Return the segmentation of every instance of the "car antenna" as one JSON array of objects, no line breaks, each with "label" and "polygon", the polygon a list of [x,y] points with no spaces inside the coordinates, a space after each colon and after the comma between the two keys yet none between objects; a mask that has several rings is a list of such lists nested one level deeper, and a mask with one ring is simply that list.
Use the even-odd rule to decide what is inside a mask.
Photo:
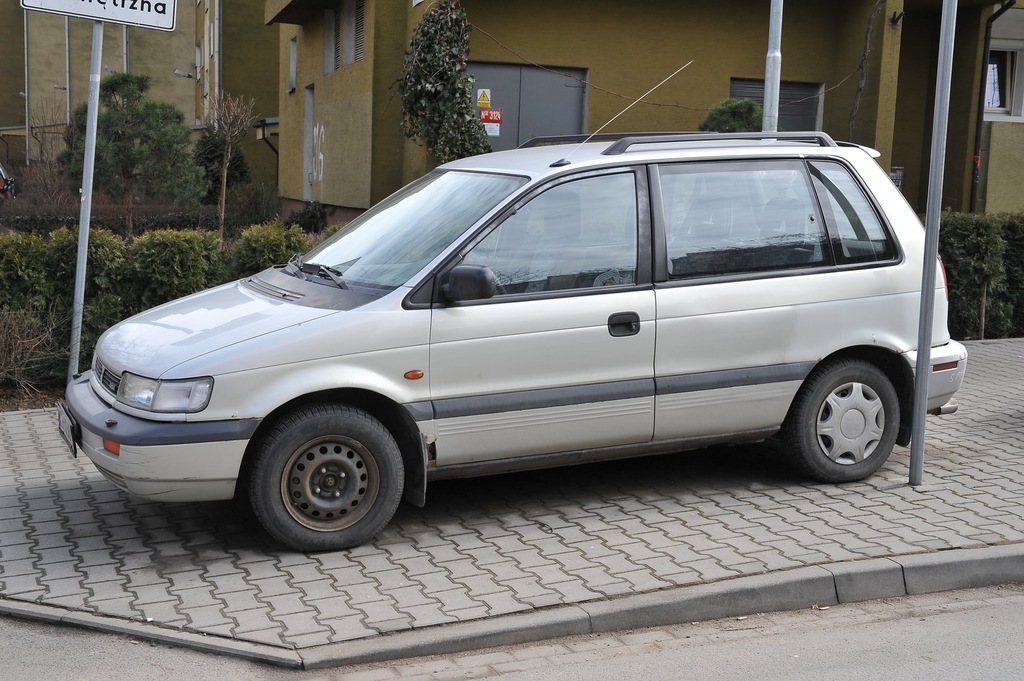
[{"label": "car antenna", "polygon": [[560,167],[570,164],[568,158],[578,150],[581,146],[589,141],[627,111],[690,65],[695,61],[691,60],[682,66],[638,98],[609,120],[597,130],[580,143],[563,158],[551,164],[551,167]]}]

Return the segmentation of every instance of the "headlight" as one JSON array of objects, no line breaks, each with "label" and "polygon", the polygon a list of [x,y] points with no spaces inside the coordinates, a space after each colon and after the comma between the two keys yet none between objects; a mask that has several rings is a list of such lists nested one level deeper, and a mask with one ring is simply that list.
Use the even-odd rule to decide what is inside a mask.
[{"label": "headlight", "polygon": [[213,377],[208,377],[196,379],[160,381],[139,376],[125,372],[122,377],[118,392],[118,400],[127,405],[153,412],[199,412],[207,407],[212,393]]}]

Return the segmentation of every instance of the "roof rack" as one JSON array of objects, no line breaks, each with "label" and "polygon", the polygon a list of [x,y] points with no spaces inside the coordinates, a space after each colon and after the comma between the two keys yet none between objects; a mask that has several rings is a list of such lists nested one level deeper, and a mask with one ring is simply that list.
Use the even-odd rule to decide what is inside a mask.
[{"label": "roof rack", "polygon": [[642,138],[658,136],[693,134],[681,132],[625,132],[600,133],[592,135],[582,134],[546,136],[540,136],[532,138],[520,145],[519,149],[564,144],[578,144],[586,142],[615,142],[627,138]]},{"label": "roof rack", "polygon": [[742,133],[686,133],[634,134],[622,136],[605,150],[601,154],[608,155],[617,155],[625,152],[634,145],[682,142],[744,140],[780,140],[811,143],[823,147],[834,147],[838,146],[832,138],[823,132],[744,132]]}]

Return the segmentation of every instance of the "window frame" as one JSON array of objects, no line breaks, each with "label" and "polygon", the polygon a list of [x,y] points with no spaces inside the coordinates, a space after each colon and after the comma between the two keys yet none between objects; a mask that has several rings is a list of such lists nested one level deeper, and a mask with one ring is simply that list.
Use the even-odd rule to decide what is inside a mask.
[{"label": "window frame", "polygon": [[1008,67],[1006,75],[1006,105],[999,107],[984,107],[984,119],[995,121],[1011,121],[1024,122],[1024,40],[993,39],[990,46],[988,59],[982,64],[985,70],[983,78],[986,84],[986,98],[987,94],[988,71],[992,53],[999,52],[1004,52],[1008,54],[1008,61],[1012,62]]},{"label": "window frame", "polygon": [[[646,288],[652,285],[651,235],[652,231],[651,207],[647,168],[643,165],[623,165],[576,173],[561,175],[541,184],[529,188],[484,225],[457,250],[436,272],[432,278],[433,304],[446,307],[512,303],[530,300],[587,295],[601,295]],[[546,291],[537,291],[508,294],[483,300],[462,301],[455,303],[446,300],[441,292],[441,286],[450,270],[463,263],[468,254],[481,242],[527,204],[547,191],[573,182],[601,176],[624,174],[633,174],[636,193],[637,221],[637,257],[635,277],[633,283],[602,287],[570,288]]]},{"label": "window frame", "polygon": [[[823,215],[819,199],[814,190],[805,159],[795,157],[702,159],[690,161],[650,164],[650,181],[655,229],[654,276],[657,283],[669,286],[705,285],[710,281],[719,282],[774,278],[803,275],[810,271],[825,271],[835,268],[835,258],[832,247],[832,233]],[[785,165],[790,170],[798,171],[806,187],[814,218],[821,235],[822,260],[790,266],[740,270],[731,272],[711,273],[700,273],[689,276],[673,276],[670,271],[670,256],[668,240],[668,222],[664,197],[662,191],[662,170],[667,167],[686,165],[732,165],[738,170],[758,170],[774,164]]]},{"label": "window frame", "polygon": [[[857,173],[849,165],[838,158],[819,157],[806,159],[805,166],[815,194],[819,212],[823,217],[829,240],[835,267],[843,270],[887,266],[898,264],[904,259],[901,245],[884,213],[880,208],[876,200]],[[891,248],[891,255],[886,259],[863,260],[846,258],[842,248],[843,241],[827,195],[823,195],[824,188],[821,180],[815,181],[815,175],[821,172],[813,165],[817,163],[833,165],[842,169],[859,190],[865,202],[875,218]]]}]

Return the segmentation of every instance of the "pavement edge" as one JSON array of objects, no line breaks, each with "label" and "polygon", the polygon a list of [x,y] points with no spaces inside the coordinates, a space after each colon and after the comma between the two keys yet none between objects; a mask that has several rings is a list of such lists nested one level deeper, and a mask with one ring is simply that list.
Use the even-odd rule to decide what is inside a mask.
[{"label": "pavement edge", "polygon": [[291,668],[320,669],[445,654],[546,640],[558,637],[619,631],[871,600],[1012,583],[1024,583],[1024,543],[967,548],[811,566],[546,609],[382,635],[372,638],[296,650],[165,628],[137,621],[119,619],[78,611],[67,611],[41,604],[0,599],[0,615],[46,623],[67,624],[115,634],[126,634],[144,639]]}]

